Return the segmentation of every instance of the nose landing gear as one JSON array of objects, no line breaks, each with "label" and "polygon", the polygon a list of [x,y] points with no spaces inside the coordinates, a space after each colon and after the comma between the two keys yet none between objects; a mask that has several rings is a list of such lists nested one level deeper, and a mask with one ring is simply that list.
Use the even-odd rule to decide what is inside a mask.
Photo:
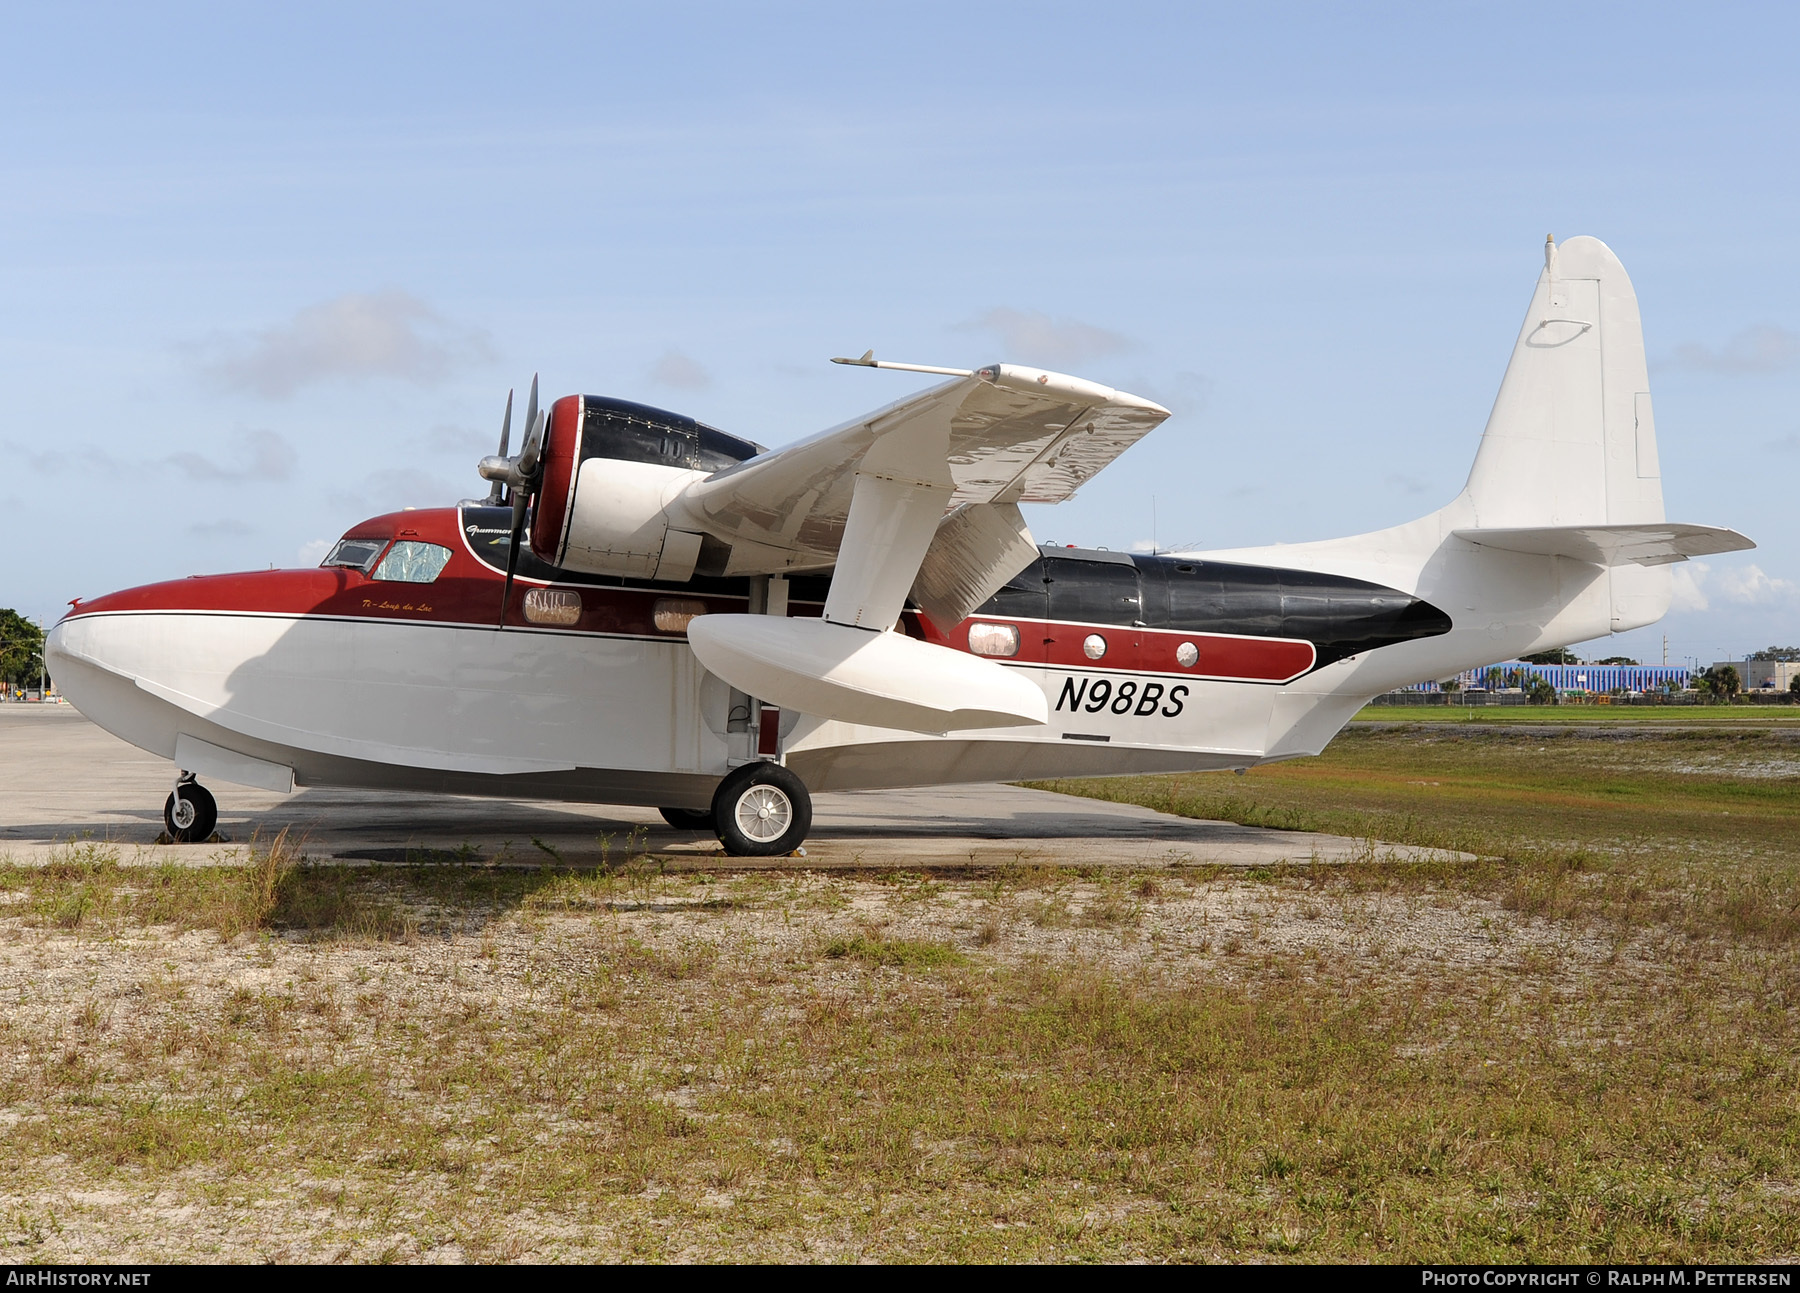
[{"label": "nose landing gear", "polygon": [[176,843],[202,842],[211,837],[217,824],[217,804],[211,793],[196,781],[193,774],[184,771],[179,774],[176,787],[165,802],[164,819],[169,840]]}]

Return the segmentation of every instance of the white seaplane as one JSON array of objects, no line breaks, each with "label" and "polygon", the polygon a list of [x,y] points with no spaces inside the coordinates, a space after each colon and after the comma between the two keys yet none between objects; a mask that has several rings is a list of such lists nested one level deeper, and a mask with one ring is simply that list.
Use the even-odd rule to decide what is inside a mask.
[{"label": "white seaplane", "polygon": [[715,832],[732,855],[786,855],[808,834],[812,792],[1008,779],[1248,767],[1318,753],[1369,698],[1404,684],[1656,622],[1670,605],[1670,562],[1754,546],[1731,529],[1666,522],[1637,298],[1620,262],[1599,240],[1552,241],[1464,491],[1442,509],[1398,527],[1354,537],[1271,547],[1149,556],[1037,545],[1019,506],[1060,502],[1170,415],[1154,402],[1078,378],[1003,363],[969,371],[855,359],[835,362],[944,375],[947,382],[773,452],[676,414],[609,397],[565,396],[540,413],[534,379],[521,451],[509,457],[510,396],[486,499],[374,517],[349,529],[318,569],[192,577],[76,602],[48,637],[47,662],[66,698],[102,727],[176,765],[165,823],[177,842],[208,838],[218,810],[197,776],[279,791],[323,785],[656,806],[675,826]]}]

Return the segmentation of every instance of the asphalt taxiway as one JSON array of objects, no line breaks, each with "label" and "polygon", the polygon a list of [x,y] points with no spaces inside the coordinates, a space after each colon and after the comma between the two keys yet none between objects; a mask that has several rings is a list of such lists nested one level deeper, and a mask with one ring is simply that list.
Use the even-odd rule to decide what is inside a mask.
[{"label": "asphalt taxiway", "polygon": [[461,858],[496,863],[595,865],[648,851],[675,867],[763,866],[825,868],[983,869],[1006,866],[1263,866],[1286,862],[1432,857],[1435,851],[1377,844],[1341,836],[1265,829],[1167,815],[1141,808],[998,784],[822,794],[816,798],[814,826],[802,859],[726,859],[712,835],[674,831],[653,809],[319,788],[283,795],[217,782],[207,783],[220,804],[219,830],[230,844],[156,845],[173,766],[106,733],[66,705],[0,704],[0,856],[27,863],[44,861],[70,840],[114,843],[126,862],[180,858],[202,863],[286,828],[312,857],[381,862]]}]

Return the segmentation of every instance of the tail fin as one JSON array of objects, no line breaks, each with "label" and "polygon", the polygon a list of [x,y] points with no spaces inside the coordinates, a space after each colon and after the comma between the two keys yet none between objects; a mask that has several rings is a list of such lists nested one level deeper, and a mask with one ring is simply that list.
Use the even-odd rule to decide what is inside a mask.
[{"label": "tail fin", "polygon": [[1664,520],[1661,482],[1638,303],[1630,281],[1618,259],[1604,243],[1591,237],[1574,237],[1559,246],[1546,240],[1546,262],[1492,411],[1465,492],[1480,528],[1640,524]]}]

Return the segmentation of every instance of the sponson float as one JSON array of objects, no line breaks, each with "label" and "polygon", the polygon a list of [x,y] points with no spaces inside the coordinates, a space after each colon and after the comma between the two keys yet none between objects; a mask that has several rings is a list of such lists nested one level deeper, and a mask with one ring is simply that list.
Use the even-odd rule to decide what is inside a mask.
[{"label": "sponson float", "polygon": [[323,785],[652,805],[679,827],[714,830],[732,854],[776,855],[798,848],[811,823],[810,792],[1050,776],[1241,768],[1318,752],[1366,700],[1395,686],[1655,622],[1668,609],[1671,561],[1752,546],[1730,529],[1666,522],[1637,301],[1621,265],[1598,240],[1552,242],[1465,489],[1444,508],[1403,526],[1351,538],[1259,549],[1145,556],[1037,545],[1018,505],[1058,503],[1169,416],[1153,402],[1070,376],[1005,364],[965,371],[849,359],[842,363],[945,375],[942,385],[775,452],[675,414],[618,399],[568,395],[540,412],[534,380],[520,452],[510,455],[511,398],[497,454],[480,462],[486,499],[372,518],[350,529],[318,569],[195,577],[77,602],[49,636],[48,662],[66,697],[101,726],[176,765],[165,821],[175,840],[206,839],[217,814],[199,777],[273,789]]}]

